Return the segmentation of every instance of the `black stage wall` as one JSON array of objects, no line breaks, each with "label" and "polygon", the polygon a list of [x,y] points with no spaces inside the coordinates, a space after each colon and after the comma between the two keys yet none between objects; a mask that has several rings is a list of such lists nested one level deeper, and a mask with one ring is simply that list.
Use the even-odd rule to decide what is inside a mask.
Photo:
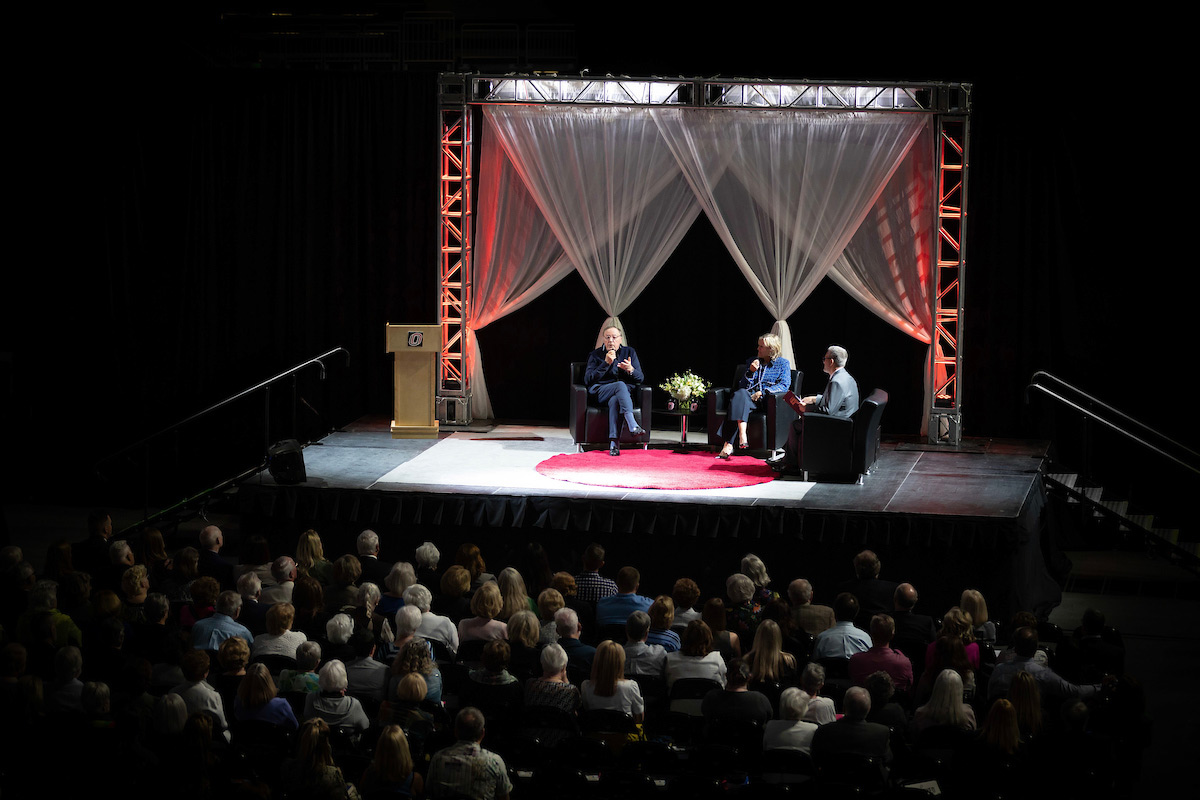
[{"label": "black stage wall", "polygon": [[[384,322],[436,320],[435,68],[374,72],[230,67],[218,14],[181,10],[179,20],[78,19],[69,45],[55,49],[19,87],[21,148],[14,155],[20,206],[12,228],[34,255],[9,260],[3,313],[5,417],[25,481],[16,494],[32,498],[54,473],[48,493],[82,502],[111,502],[112,483],[87,497],[79,479],[92,458],[327,348],[343,344],[354,354],[349,367],[333,366],[328,385],[306,377],[299,390],[313,409],[269,436],[308,435],[390,407],[389,361],[382,348]],[[1181,293],[1183,212],[1167,203],[1178,175],[1150,166],[1174,135],[1130,105],[1150,64],[1124,65],[1103,36],[1077,38],[1073,21],[1042,18],[1033,34],[1023,24],[958,18],[930,28],[933,11],[853,32],[838,15],[807,11],[795,18],[762,13],[742,27],[697,17],[577,19],[578,66],[599,74],[681,74],[862,79],[876,77],[974,81],[964,385],[966,435],[1056,437],[1073,432],[1023,403],[1022,390],[1035,369],[1048,369],[1151,420],[1162,407],[1138,387],[1150,369],[1170,376],[1191,361]],[[721,380],[770,322],[703,219],[624,320],[652,375],[689,367]],[[480,334],[499,415],[561,423],[566,413],[565,364],[587,351],[603,314],[575,276],[534,304]],[[887,387],[892,396],[884,433],[917,432],[924,347],[879,322],[826,281],[791,320],[799,366],[815,379],[821,350],[832,341],[847,345],[860,384]],[[175,471],[258,453],[258,405],[221,418],[218,430],[178,443]],[[542,368],[507,382],[504,377],[529,350]],[[1168,378],[1155,384],[1159,395],[1176,391]]]}]

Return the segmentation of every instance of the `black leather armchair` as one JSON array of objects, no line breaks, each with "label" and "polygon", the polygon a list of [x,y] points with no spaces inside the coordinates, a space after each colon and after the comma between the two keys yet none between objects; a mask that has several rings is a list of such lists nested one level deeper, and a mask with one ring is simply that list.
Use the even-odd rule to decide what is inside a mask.
[{"label": "black leather armchair", "polygon": [[799,466],[802,471],[828,477],[857,477],[860,481],[870,470],[877,459],[879,450],[881,417],[888,400],[888,393],[876,388],[850,417],[837,417],[814,412],[805,414],[803,422],[803,442]]},{"label": "black leather armchair", "polygon": [[[747,420],[747,440],[750,448],[761,450],[780,450],[787,443],[789,428],[798,415],[780,395],[770,395],[765,411],[753,410]],[[729,412],[729,406],[737,385],[748,369],[748,363],[742,363],[735,372],[731,388],[719,388],[711,390],[707,416],[708,444],[720,448],[723,443],[719,435],[719,431]],[[803,378],[803,371],[792,370],[790,389],[798,395]]]},{"label": "black leather armchair", "polygon": [[[571,375],[569,428],[574,442],[581,452],[585,444],[608,444],[608,408],[600,406],[594,396],[589,395],[584,380],[587,362],[572,362],[570,366]],[[621,425],[621,443],[641,443],[644,448],[648,446],[652,401],[652,388],[647,385],[636,385],[631,391],[634,407],[634,416],[637,424],[648,432],[641,437],[634,437]]]}]

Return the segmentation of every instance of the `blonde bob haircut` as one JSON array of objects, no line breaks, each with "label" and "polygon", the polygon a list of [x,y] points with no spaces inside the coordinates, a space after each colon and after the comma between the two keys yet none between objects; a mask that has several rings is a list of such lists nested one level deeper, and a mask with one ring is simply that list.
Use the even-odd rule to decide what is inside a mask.
[{"label": "blonde bob haircut", "polygon": [[782,351],[782,344],[781,337],[776,334],[768,332],[760,336],[758,341],[769,348],[772,359],[779,357]]},{"label": "blonde bob haircut", "polygon": [[496,583],[488,581],[478,588],[471,597],[470,606],[471,612],[478,617],[491,620],[496,618],[503,608],[503,601],[499,588]]},{"label": "blonde bob haircut", "polygon": [[592,667],[591,678],[594,694],[600,697],[611,697],[615,695],[617,684],[624,676],[625,653],[623,647],[610,640],[604,640],[597,648]]}]

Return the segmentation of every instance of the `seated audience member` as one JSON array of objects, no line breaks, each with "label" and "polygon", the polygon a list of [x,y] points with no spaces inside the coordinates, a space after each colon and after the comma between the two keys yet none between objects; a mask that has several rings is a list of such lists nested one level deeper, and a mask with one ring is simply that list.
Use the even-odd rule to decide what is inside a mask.
[{"label": "seated audience member", "polygon": [[676,631],[681,630],[694,619],[701,619],[701,611],[695,608],[701,593],[699,587],[694,580],[687,578],[680,578],[674,584],[671,595],[675,606],[675,618],[672,626]]},{"label": "seated audience member", "polygon": [[849,662],[849,675],[855,684],[863,686],[867,677],[872,673],[879,670],[886,671],[892,678],[894,686],[897,690],[907,693],[912,689],[913,674],[911,661],[902,653],[892,648],[891,643],[894,633],[894,619],[888,614],[877,614],[871,618],[870,632],[871,646],[867,651],[851,655]]},{"label": "seated audience member", "polygon": [[485,644],[482,655],[483,667],[469,671],[469,679],[460,688],[459,700],[462,705],[473,705],[479,708],[496,722],[502,719],[508,720],[518,713],[523,702],[523,686],[508,670],[511,656],[511,648],[506,640],[492,640]]},{"label": "seated audience member", "polygon": [[704,621],[693,620],[684,631],[680,650],[667,655],[665,674],[668,690],[678,680],[684,678],[703,678],[715,681],[723,687],[726,685],[727,667],[725,662],[718,651],[712,649],[713,641],[712,632]]},{"label": "seated audience member", "polygon": [[413,757],[404,730],[398,725],[388,725],[381,732],[376,744],[373,759],[356,785],[364,797],[377,797],[386,795],[393,797],[421,797],[424,793],[424,782],[421,774],[415,771]]},{"label": "seated audience member", "polygon": [[767,685],[782,683],[793,683],[796,677],[797,665],[795,657],[782,650],[782,635],[778,624],[772,620],[764,620],[759,626],[755,636],[753,649],[743,658],[751,668],[753,683]]},{"label": "seated audience member", "polygon": [[758,606],[763,606],[780,598],[779,593],[769,588],[771,580],[764,562],[757,555],[750,553],[742,558],[739,572],[751,579],[754,586],[754,601]]},{"label": "seated audience member", "polygon": [[345,666],[340,660],[333,659],[324,664],[319,673],[319,693],[306,695],[304,717],[307,722],[315,718],[321,718],[331,727],[341,727],[364,730],[370,726],[370,722],[359,701],[355,698],[347,695],[348,682]]},{"label": "seated audience member", "polygon": [[180,626],[189,632],[199,620],[210,617],[215,611],[215,605],[221,592],[220,585],[216,579],[209,576],[202,576],[191,582],[189,589],[191,601],[180,609]]},{"label": "seated audience member", "polygon": [[355,659],[355,653],[349,643],[350,638],[354,630],[353,619],[345,613],[339,613],[330,617],[325,626],[324,635],[319,641],[326,662],[335,659],[344,662]]},{"label": "seated audience member", "polygon": [[297,737],[297,756],[284,762],[282,787],[288,796],[301,796],[315,800],[344,800],[349,796],[347,782],[341,770],[335,763],[331,743],[331,726],[323,718],[308,718],[300,725]]},{"label": "seated audience member", "polygon": [[706,694],[702,701],[701,712],[707,721],[752,720],[764,725],[773,717],[773,710],[771,702],[766,695],[748,688],[751,675],[750,665],[741,659],[736,659],[728,666],[726,686],[721,689],[714,689]]},{"label": "seated audience member", "polygon": [[471,577],[470,587],[471,591],[476,591],[487,582],[495,583],[497,577],[487,571],[487,567],[479,547],[471,543],[462,543],[456,552],[455,563],[467,569]]},{"label": "seated audience member", "polygon": [[564,607],[569,608],[575,612],[581,625],[590,632],[595,628],[595,609],[593,604],[578,597],[575,579],[570,573],[560,571],[553,574],[551,580],[551,587],[560,592],[564,601]]},{"label": "seated audience member", "polygon": [[509,670],[522,684],[526,680],[541,673],[539,642],[541,627],[535,614],[527,610],[521,610],[511,617],[508,624],[508,643],[511,649]]},{"label": "seated audience member", "polygon": [[545,646],[542,650],[540,658],[542,673],[541,677],[531,678],[525,685],[524,706],[548,706],[572,713],[577,712],[581,704],[581,696],[577,687],[570,683],[567,677],[568,656],[561,646],[555,643]]},{"label": "seated audience member", "polygon": [[421,675],[425,683],[426,689],[425,699],[433,703],[442,703],[443,678],[437,663],[433,660],[427,642],[419,637],[412,640],[399,650],[392,663],[389,693],[395,695],[397,685],[404,676],[414,673]]},{"label": "seated audience member", "polygon": [[361,581],[374,583],[378,586],[384,585],[392,566],[379,558],[380,548],[379,536],[372,530],[366,529],[359,534],[356,540],[356,551],[361,567]]},{"label": "seated audience member", "polygon": [[300,535],[297,543],[295,560],[297,564],[299,574],[303,576],[307,575],[316,579],[323,588],[333,583],[333,564],[324,558],[322,543],[318,533],[314,530],[310,529]]},{"label": "seated audience member", "polygon": [[200,575],[211,577],[217,580],[222,590],[231,590],[234,586],[234,577],[233,566],[219,553],[224,545],[223,533],[216,525],[209,525],[202,530],[199,535],[199,567]]},{"label": "seated audience member", "polygon": [[433,715],[421,707],[428,693],[428,687],[422,675],[418,672],[409,672],[395,683],[391,693],[391,699],[383,702],[380,707],[378,718],[381,725],[396,724],[415,732],[420,731],[414,735],[419,751],[423,749],[427,737],[434,729],[435,723]]},{"label": "seated audience member", "polygon": [[234,718],[240,721],[253,720],[267,722],[280,727],[295,730],[298,724],[290,704],[284,699],[277,696],[277,690],[269,672],[264,665],[256,663],[249,665],[238,689],[234,705]]},{"label": "seated audience member", "polygon": [[260,602],[268,606],[284,602],[291,602],[296,579],[298,575],[298,570],[295,560],[286,555],[276,558],[271,565],[271,574],[274,585],[264,585],[260,597]]},{"label": "seated audience member", "polygon": [[1000,698],[992,704],[972,748],[964,753],[976,774],[989,776],[993,782],[999,783],[1005,775],[1017,773],[1025,766],[1027,751],[1021,739],[1015,709],[1007,699]]},{"label": "seated audience member", "polygon": [[193,649],[183,655],[180,666],[184,676],[184,683],[172,688],[171,693],[180,696],[186,705],[189,714],[199,711],[209,714],[216,720],[221,731],[227,730],[228,726],[221,697],[217,691],[206,681],[210,668],[210,660],[207,652]]},{"label": "seated audience member", "polygon": [[1016,713],[1022,741],[1029,742],[1036,738],[1043,730],[1043,714],[1040,691],[1036,681],[1030,673],[1022,671],[1015,675],[1009,687],[1008,698],[1013,705]]},{"label": "seated audience member", "polygon": [[988,686],[988,697],[992,700],[1006,695],[1016,673],[1027,672],[1034,677],[1043,696],[1059,702],[1072,697],[1088,698],[1098,693],[1102,684],[1076,685],[1064,679],[1053,670],[1036,663],[1033,658],[1037,648],[1037,631],[1029,628],[1021,628],[1013,633],[1013,645],[1016,655],[1011,661],[995,665]]},{"label": "seated audience member", "polygon": [[871,697],[871,711],[868,716],[869,721],[883,724],[902,733],[907,739],[910,726],[906,711],[897,703],[892,701],[895,689],[891,676],[883,670],[879,670],[866,677],[864,685]]},{"label": "seated audience member", "polygon": [[412,565],[407,562],[395,562],[384,577],[381,585],[384,589],[375,609],[376,613],[385,618],[392,618],[398,609],[406,604],[405,594],[408,589],[417,584],[416,573]]},{"label": "seated audience member", "polygon": [[618,571],[616,583],[618,590],[616,594],[601,598],[595,604],[595,618],[597,626],[612,625],[623,625],[633,611],[647,611],[654,602],[651,598],[636,594],[640,584],[640,573],[635,567],[627,566]]},{"label": "seated audience member", "polygon": [[436,614],[431,611],[432,596],[428,588],[420,584],[415,584],[405,589],[403,598],[405,605],[417,608],[421,613],[421,620],[415,634],[429,641],[441,642],[452,658],[458,652],[459,642],[457,624],[445,616]]},{"label": "seated audience member", "polygon": [[582,627],[574,610],[567,608],[561,608],[555,615],[556,628],[558,635],[558,643],[568,655],[568,668],[584,672],[590,672],[595,654],[597,649],[581,642]]},{"label": "seated audience member", "polygon": [[440,582],[440,575],[437,570],[440,559],[440,552],[436,545],[427,541],[418,546],[415,551],[416,582],[428,588],[437,587]]},{"label": "seated audience member", "polygon": [[577,596],[582,600],[594,606],[600,599],[614,595],[618,593],[618,586],[613,580],[600,576],[599,571],[605,564],[605,550],[600,544],[592,543],[585,550],[582,557],[583,571],[574,576]]},{"label": "seated audience member", "polygon": [[314,694],[320,691],[317,669],[320,664],[322,656],[321,647],[317,642],[307,641],[300,644],[296,652],[296,659],[297,665],[295,669],[281,669],[278,687],[281,693],[297,693]]},{"label": "seated audience member", "polygon": [[855,626],[854,621],[859,614],[859,605],[854,595],[843,592],[835,598],[834,607],[836,622],[833,628],[828,629],[816,637],[812,656],[814,660],[829,658],[843,658],[848,659],[856,653],[865,652],[871,648],[870,636]]},{"label": "seated audience member", "polygon": [[232,708],[239,687],[245,675],[250,656],[249,647],[241,637],[231,637],[222,642],[217,654],[217,659],[221,672],[214,679],[210,677],[209,682],[218,692],[226,708]]},{"label": "seated audience member", "polygon": [[789,687],[782,692],[780,699],[780,719],[768,721],[764,729],[763,751],[782,749],[795,750],[811,754],[812,739],[819,726],[804,719],[809,703],[809,697],[798,687]]},{"label": "seated audience member", "polygon": [[944,670],[949,669],[957,672],[962,680],[965,695],[969,700],[974,698],[976,690],[975,671],[970,665],[961,637],[952,635],[940,637],[935,641],[932,660],[928,662],[916,686],[913,697],[914,705],[924,704],[931,695],[937,676]]},{"label": "seated audience member", "polygon": [[832,628],[836,621],[832,607],[812,603],[813,593],[813,587],[807,579],[799,578],[792,581],[788,587],[788,600],[792,610],[793,618],[798,626],[814,637],[825,630]]},{"label": "seated audience member", "polygon": [[[1027,611],[1018,611],[1012,617],[1006,629],[1013,632],[1027,626],[1037,632],[1039,625],[1035,615]],[[1011,634],[1007,647],[997,655],[997,662],[1004,663],[1012,661],[1016,656],[1012,643]],[[1049,665],[1047,652],[1040,647],[1034,653],[1034,661],[1043,666]]]},{"label": "seated audience member", "polygon": [[644,612],[638,611],[631,614],[626,622],[625,667],[626,675],[644,675],[662,678],[665,674],[667,652],[661,645],[648,643],[647,638],[650,630],[651,618]]},{"label": "seated audience member", "polygon": [[903,642],[908,641],[926,646],[937,638],[937,627],[932,617],[914,612],[919,599],[917,591],[911,583],[901,583],[894,592],[892,614],[896,629],[895,638]]},{"label": "seated audience member", "polygon": [[728,629],[746,641],[752,641],[760,619],[761,604],[755,598],[755,587],[752,580],[739,572],[728,577],[726,584],[726,592],[728,600],[726,607],[726,620]]},{"label": "seated audience member", "polygon": [[232,637],[238,637],[244,640],[249,647],[255,638],[248,628],[237,621],[242,605],[242,597],[235,591],[227,590],[220,593],[217,599],[214,613],[210,616],[199,620],[194,624],[191,631],[193,649],[216,650],[225,639]]},{"label": "seated audience member", "polygon": [[961,595],[960,604],[961,610],[970,617],[974,624],[973,633],[975,640],[991,644],[996,642],[996,628],[994,623],[989,620],[989,613],[985,598],[977,589],[965,589]]},{"label": "seated audience member", "polygon": [[[947,637],[957,637],[962,640],[968,662],[973,670],[978,671],[982,662],[980,647],[973,634],[974,626],[971,616],[958,607],[951,607],[944,616],[938,638]],[[929,664],[933,660],[936,641],[927,647],[925,663]]]},{"label": "seated audience member", "polygon": [[375,642],[370,633],[364,630],[358,630],[351,635],[350,644],[355,653],[355,658],[345,664],[347,679],[347,692],[358,697],[365,697],[381,702],[385,699],[390,675],[390,670],[388,665],[375,659]]},{"label": "seated audience member", "polygon": [[239,623],[243,624],[255,637],[265,632],[265,616],[269,606],[260,602],[261,592],[261,582],[259,576],[253,572],[247,572],[237,579],[237,592],[241,597],[242,603],[238,618]]},{"label": "seated audience member", "polygon": [[134,565],[124,570],[121,577],[120,586],[122,594],[122,620],[134,626],[145,621],[144,603],[151,587],[146,569],[143,565]]},{"label": "seated audience member", "polygon": [[945,726],[971,731],[976,729],[976,720],[972,707],[964,702],[962,678],[953,670],[948,669],[942,671],[936,679],[930,700],[925,704],[917,708],[914,714],[913,724],[918,734],[932,727]]},{"label": "seated audience member", "polygon": [[659,645],[669,653],[679,649],[680,645],[679,635],[672,628],[674,621],[674,601],[666,595],[659,595],[647,611],[651,621],[651,625],[647,639],[647,643]]},{"label": "seated audience member", "polygon": [[356,603],[359,584],[362,578],[362,570],[361,563],[355,555],[345,554],[333,562],[332,575],[333,583],[324,589],[325,603],[325,611],[330,614],[351,613]]},{"label": "seated audience member", "polygon": [[503,608],[503,601],[499,588],[495,582],[487,581],[477,588],[470,601],[471,612],[476,616],[461,621],[458,627],[460,642],[476,640],[487,640],[503,639],[507,638],[507,624],[497,618]]},{"label": "seated audience member", "polygon": [[895,594],[898,584],[880,578],[882,562],[873,551],[865,550],[855,556],[853,563],[855,578],[842,584],[838,589],[839,593],[850,593],[856,598],[861,616],[858,621],[864,630],[868,627],[870,617],[878,613],[889,613],[893,607]]},{"label": "seated audience member", "polygon": [[501,757],[480,747],[485,734],[485,721],[483,713],[477,708],[467,707],[460,710],[455,719],[455,735],[458,742],[436,753],[431,760],[428,779],[426,783],[429,796],[435,798],[488,798],[492,800],[507,800],[512,789],[506,765]]},{"label": "seated audience member", "polygon": [[821,665],[814,663],[808,663],[800,675],[800,685],[809,700],[804,719],[820,725],[825,725],[836,720],[835,704],[831,698],[820,696],[825,680],[825,670]]},{"label": "seated audience member", "polygon": [[563,596],[559,590],[552,588],[546,588],[537,597],[538,615],[540,621],[539,640],[539,645],[546,645],[556,642],[558,638],[554,616],[557,611],[566,605]]},{"label": "seated audience member", "polygon": [[741,638],[735,633],[728,630],[726,607],[722,600],[714,597],[707,601],[703,608],[701,619],[710,629],[713,639],[712,647],[719,653],[726,664],[742,655]]},{"label": "seated audience member", "polygon": [[796,624],[790,609],[784,599],[780,598],[763,605],[760,616],[760,621],[772,620],[780,629],[782,650],[796,658],[799,663],[804,663],[810,660],[814,638]]},{"label": "seated audience member", "polygon": [[408,643],[416,638],[423,616],[416,605],[406,605],[397,610],[394,620],[395,631],[392,643],[393,647],[397,652],[405,647]]},{"label": "seated audience member", "polygon": [[79,678],[82,672],[83,661],[80,649],[72,644],[59,649],[54,656],[55,682],[45,688],[45,707],[49,713],[82,713],[81,693],[84,684]]},{"label": "seated audience member", "polygon": [[309,640],[318,641],[326,637],[327,625],[332,616],[324,612],[324,591],[322,585],[316,578],[309,575],[301,575],[295,582],[292,599],[292,603],[295,609],[295,617],[292,628],[305,634]]},{"label": "seated audience member", "polygon": [[497,585],[500,590],[502,601],[501,611],[497,614],[497,618],[506,622],[510,620],[513,614],[523,610],[532,612],[536,614],[537,610],[536,602],[530,598],[523,578],[518,570],[512,567],[507,567],[498,574]]},{"label": "seated audience member", "polygon": [[351,614],[355,630],[364,630],[374,639],[378,652],[390,655],[394,651],[394,634],[391,629],[389,619],[379,614],[377,610],[381,595],[377,584],[365,582],[358,587],[355,604]]},{"label": "seated audience member", "polygon": [[611,640],[606,640],[597,647],[590,680],[584,680],[581,688],[582,702],[585,709],[608,709],[630,714],[638,724],[644,720],[644,704],[638,683],[624,678],[624,649]]},{"label": "seated audience member", "polygon": [[463,620],[472,616],[471,605],[471,576],[467,569],[459,565],[452,565],[442,576],[438,584],[439,592],[431,603],[431,609],[434,613],[449,618],[456,626]]},{"label": "seated audience member", "polygon": [[301,632],[291,630],[295,615],[295,607],[289,602],[282,602],[271,605],[266,616],[266,633],[256,637],[251,647],[252,658],[256,659],[271,655],[284,656],[295,659],[298,647],[307,640],[307,636]]},{"label": "seated audience member", "polygon": [[[850,753],[878,758],[883,766],[891,761],[890,732],[886,726],[866,721],[870,710],[870,696],[865,688],[854,686],[847,690],[844,702],[844,716],[839,720],[819,727],[814,734],[812,744],[812,754],[819,768],[823,759],[829,755]],[[884,766],[884,778],[887,771]]]}]

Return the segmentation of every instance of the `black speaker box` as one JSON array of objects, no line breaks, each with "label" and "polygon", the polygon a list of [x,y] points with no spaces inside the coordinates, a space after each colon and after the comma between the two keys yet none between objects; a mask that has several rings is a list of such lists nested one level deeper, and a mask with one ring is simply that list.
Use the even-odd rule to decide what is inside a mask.
[{"label": "black speaker box", "polygon": [[299,442],[293,438],[275,443],[268,449],[267,460],[268,471],[278,485],[289,485],[306,482],[306,473],[302,448]]}]

